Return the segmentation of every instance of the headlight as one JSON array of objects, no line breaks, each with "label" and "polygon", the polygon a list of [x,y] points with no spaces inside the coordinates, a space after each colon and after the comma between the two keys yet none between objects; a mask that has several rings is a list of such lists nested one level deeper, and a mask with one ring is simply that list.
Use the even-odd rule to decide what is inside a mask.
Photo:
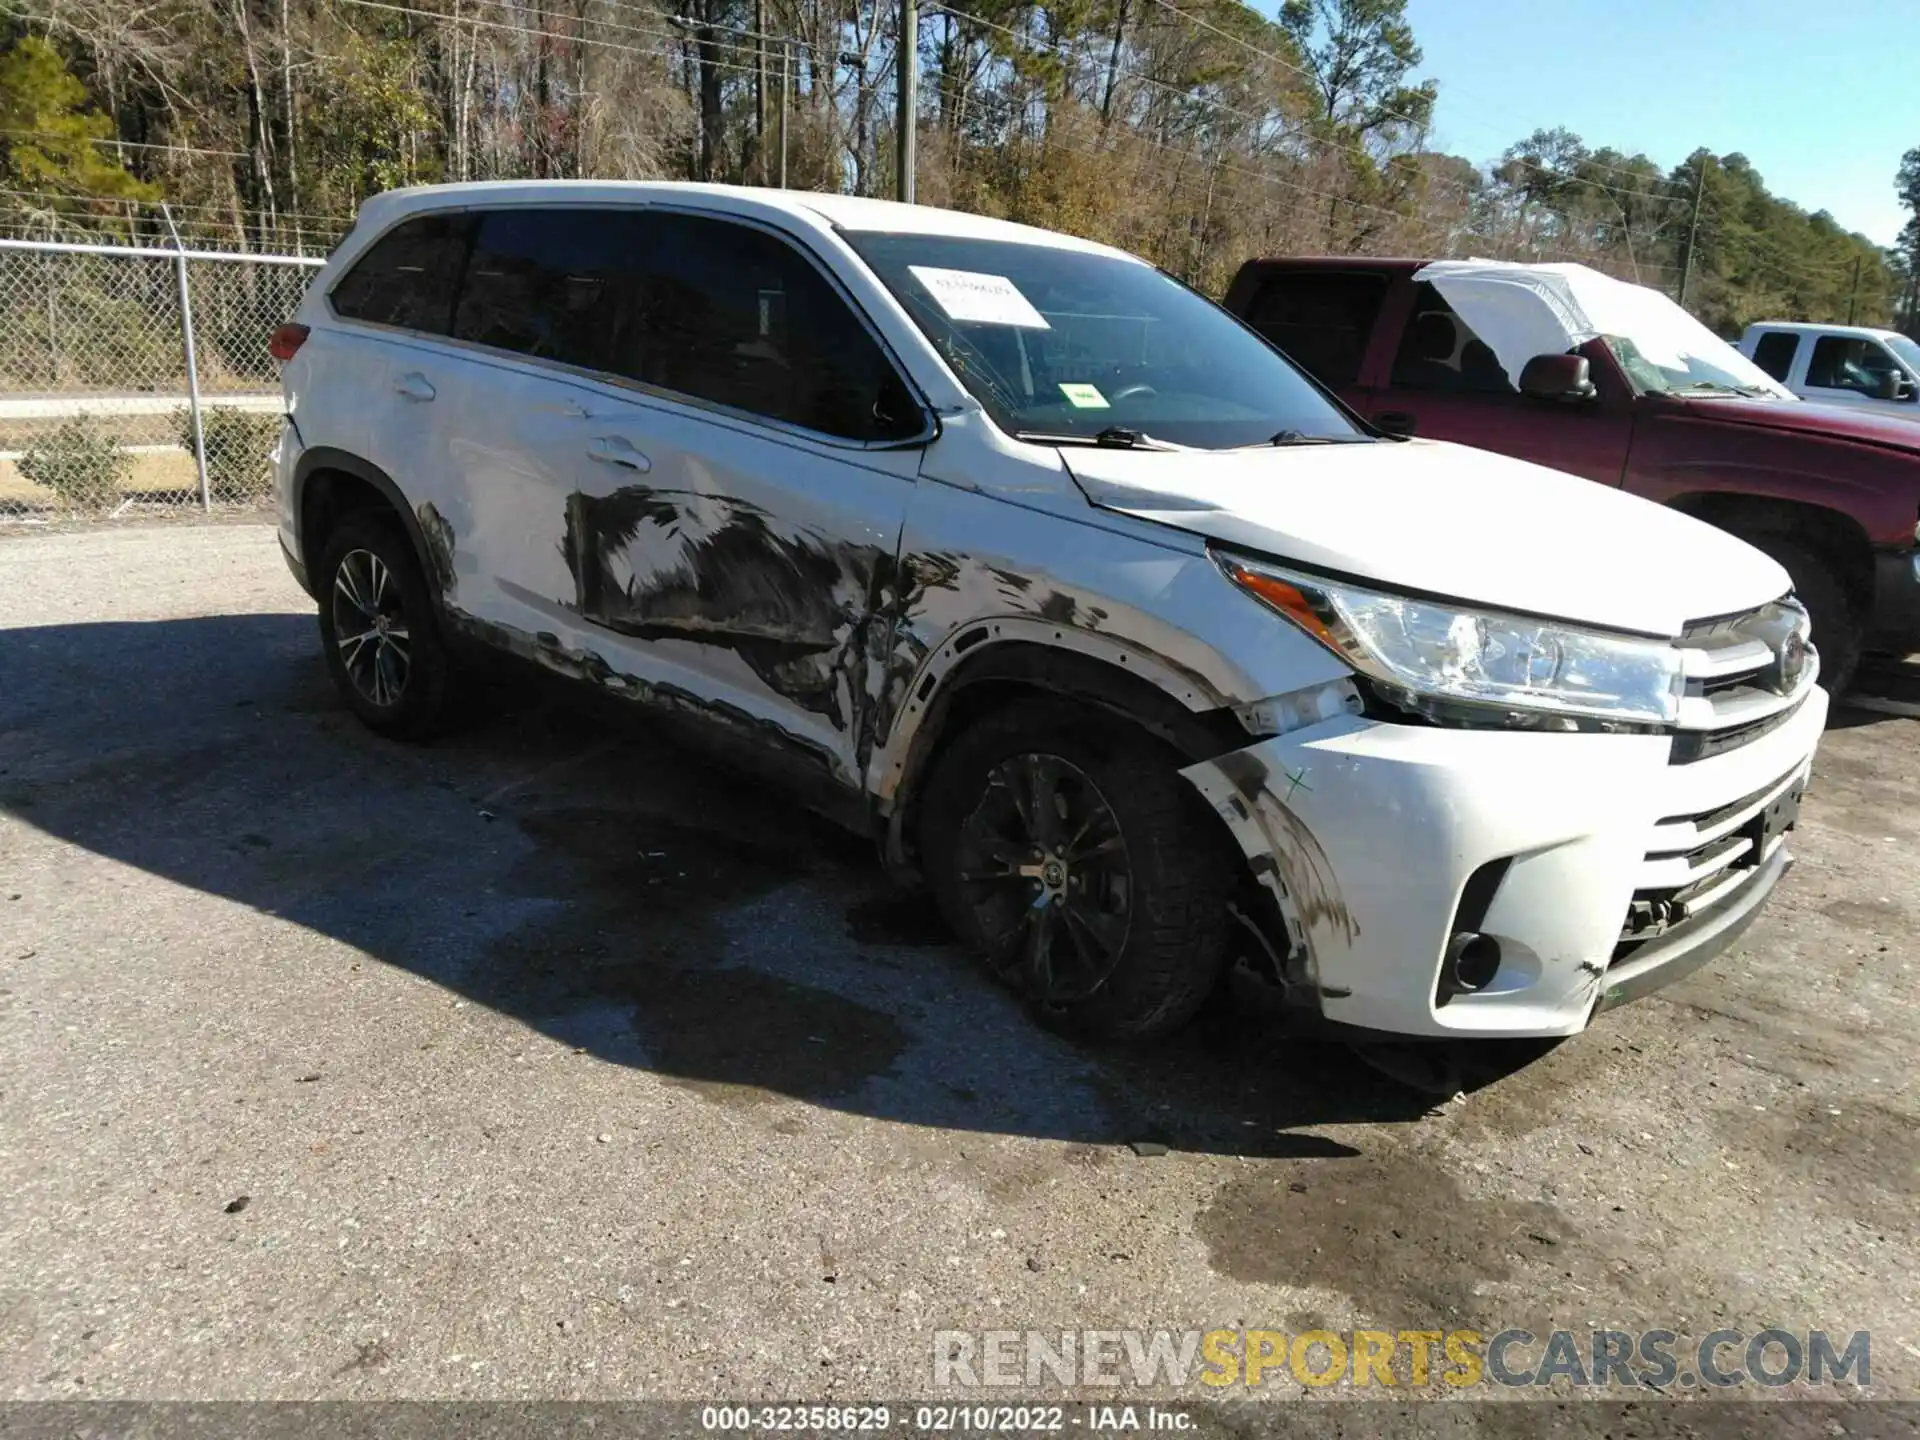
[{"label": "headlight", "polygon": [[1430,600],[1399,597],[1218,553],[1215,558],[1232,581],[1334,651],[1396,702],[1427,712],[1437,700],[1567,719],[1567,729],[1579,717],[1628,725],[1671,725],[1676,721],[1683,688],[1680,651],[1670,643],[1614,635]]}]

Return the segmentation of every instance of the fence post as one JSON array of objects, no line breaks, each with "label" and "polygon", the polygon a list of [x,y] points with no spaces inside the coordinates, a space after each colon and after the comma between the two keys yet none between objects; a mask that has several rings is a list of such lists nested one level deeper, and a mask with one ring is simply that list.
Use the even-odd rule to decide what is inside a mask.
[{"label": "fence post", "polygon": [[46,293],[46,307],[49,354],[49,388],[57,388],[60,382],[60,374],[55,287],[53,279],[53,263],[51,254],[43,254],[42,259],[42,272]]},{"label": "fence post", "polygon": [[190,415],[195,459],[204,514],[211,512],[211,497],[197,371],[194,329],[189,289],[187,258],[184,245],[167,206],[160,207],[174,241],[176,275],[182,323]]}]

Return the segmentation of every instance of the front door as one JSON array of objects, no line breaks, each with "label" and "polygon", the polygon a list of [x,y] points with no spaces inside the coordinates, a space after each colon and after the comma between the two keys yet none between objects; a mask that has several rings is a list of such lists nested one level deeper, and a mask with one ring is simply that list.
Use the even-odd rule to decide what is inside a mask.
[{"label": "front door", "polygon": [[1611,485],[1621,485],[1632,433],[1632,397],[1611,365],[1595,365],[1593,378],[1601,393],[1593,402],[1541,402],[1521,395],[1490,347],[1478,338],[1431,284],[1416,284],[1413,306],[1386,388],[1368,399],[1368,417],[1381,427],[1423,438],[1452,441],[1520,458]]},{"label": "front door", "polygon": [[[1914,386],[1905,369],[1880,341],[1867,338],[1835,335],[1809,336],[1811,346],[1800,391],[1806,399],[1827,403],[1897,410],[1909,414],[1920,413],[1913,400]],[[1897,398],[1887,398],[1884,392],[1890,377]]]},{"label": "front door", "polygon": [[894,563],[924,444],[924,416],[888,356],[839,289],[793,240],[743,221],[667,210],[646,211],[644,269],[627,298],[631,323],[610,365],[633,383],[598,387],[578,457],[567,547],[582,618],[605,633],[609,659],[736,727],[774,727],[846,785],[857,785],[869,747],[893,614]]}]

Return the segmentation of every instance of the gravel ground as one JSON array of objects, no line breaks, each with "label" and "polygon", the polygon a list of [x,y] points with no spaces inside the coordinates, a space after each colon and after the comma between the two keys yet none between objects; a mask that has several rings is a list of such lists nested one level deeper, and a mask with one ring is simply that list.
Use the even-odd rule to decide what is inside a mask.
[{"label": "gravel ground", "polygon": [[[1841,710],[1824,744],[1790,874],[1760,924],[1709,969],[1556,1048],[1464,1054],[1467,1094],[1438,1103],[1331,1045],[1288,1038],[1225,1009],[1150,1055],[1104,1053],[1041,1033],[953,953],[922,902],[887,890],[870,850],[657,738],[526,700],[429,749],[380,742],[335,705],[308,605],[286,575],[267,527],[105,529],[0,540],[0,1395],[18,1398],[870,1397],[930,1394],[935,1330],[1273,1328],[1871,1329],[1873,1392],[1920,1398],[1914,1065],[1920,1004],[1910,927],[1920,904],[1920,731],[1908,717]],[[1920,695],[1905,667],[1881,666],[1868,687]]]}]

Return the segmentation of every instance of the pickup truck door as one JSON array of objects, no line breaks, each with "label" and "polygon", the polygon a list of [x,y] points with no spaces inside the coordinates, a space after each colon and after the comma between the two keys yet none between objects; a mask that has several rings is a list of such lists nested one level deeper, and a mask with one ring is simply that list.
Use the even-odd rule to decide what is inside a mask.
[{"label": "pickup truck door", "polygon": [[[1915,403],[1910,399],[1891,400],[1881,397],[1880,387],[1889,372],[1904,381],[1909,378],[1905,368],[1880,341],[1857,336],[1806,334],[1803,338],[1804,371],[1794,389],[1807,400],[1916,414]],[[1912,395],[1910,384],[1901,393]]]},{"label": "pickup truck door", "polygon": [[1366,393],[1365,411],[1375,424],[1392,432],[1465,444],[1528,460],[1610,485],[1621,485],[1632,435],[1634,396],[1606,350],[1596,343],[1587,347],[1598,398],[1580,403],[1544,402],[1522,397],[1493,354],[1431,286],[1421,282],[1398,290],[1381,323],[1398,328],[1385,383]]}]

